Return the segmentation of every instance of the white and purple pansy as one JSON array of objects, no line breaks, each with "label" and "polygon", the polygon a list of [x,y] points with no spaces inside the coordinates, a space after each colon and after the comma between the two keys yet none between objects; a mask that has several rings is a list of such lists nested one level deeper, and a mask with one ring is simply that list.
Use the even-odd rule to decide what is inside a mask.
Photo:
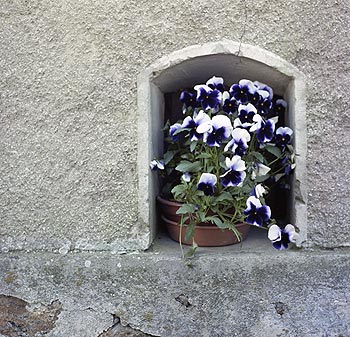
[{"label": "white and purple pansy", "polygon": [[220,176],[222,185],[226,187],[235,186],[241,187],[243,184],[246,174],[245,170],[246,168],[245,163],[241,158],[240,156],[236,155],[231,158],[226,157],[225,162],[226,166],[228,170],[224,174]]},{"label": "white and purple pansy", "polygon": [[257,113],[257,109],[255,108],[253,104],[249,103],[246,105],[240,104],[238,108],[238,118],[235,119],[234,123],[234,127],[238,127],[239,126],[245,128],[251,127],[254,123],[253,118]]},{"label": "white and purple pansy", "polygon": [[232,114],[236,112],[238,107],[238,103],[237,102],[234,98],[230,96],[229,92],[225,91],[222,96],[223,103],[222,108],[222,110],[228,114]]},{"label": "white and purple pansy", "polygon": [[260,91],[264,91],[268,92],[268,96],[271,101],[273,97],[273,92],[272,88],[265,84],[258,81],[254,81],[253,83],[257,88]]},{"label": "white and purple pansy", "polygon": [[235,98],[235,100],[236,100],[242,104],[246,104],[251,98],[255,93],[258,90],[250,80],[243,79],[241,80],[240,80],[238,84],[233,84],[230,88],[230,92],[231,96]]},{"label": "white and purple pansy", "polygon": [[255,114],[252,121],[256,122],[250,129],[249,131],[252,132],[256,131],[257,139],[260,143],[264,143],[269,142],[273,139],[275,127],[275,120],[273,119],[269,119],[265,121],[259,114]]},{"label": "white and purple pansy", "polygon": [[197,128],[197,133],[204,133],[203,140],[207,145],[212,146],[220,147],[223,141],[228,139],[231,135],[233,128],[230,120],[227,116],[223,115],[217,115],[212,118],[209,122],[201,123]]},{"label": "white and purple pansy", "polygon": [[176,124],[171,125],[169,129],[169,134],[173,141],[175,141],[179,140],[179,134],[174,135],[174,134],[178,129],[182,127],[183,126],[179,123],[174,123]]},{"label": "white and purple pansy", "polygon": [[150,162],[150,168],[153,170],[158,170],[156,169],[163,170],[164,170],[165,166],[163,160],[157,160],[155,159]]},{"label": "white and purple pansy", "polygon": [[191,141],[195,141],[199,140],[203,138],[203,134],[197,132],[197,127],[202,124],[209,123],[210,123],[211,120],[209,116],[202,110],[201,109],[198,113],[194,113],[193,118],[191,116],[187,116],[183,121],[182,125],[182,128],[189,128],[190,130],[190,139]]},{"label": "white and purple pansy", "polygon": [[279,127],[276,131],[275,141],[276,145],[284,148],[287,145],[291,143],[291,137],[293,133],[293,130],[288,127]]},{"label": "white and purple pansy", "polygon": [[223,78],[219,77],[217,77],[213,76],[213,77],[209,79],[206,83],[206,85],[212,89],[216,89],[220,91],[220,92],[224,92],[225,88],[224,87]]},{"label": "white and purple pansy", "polygon": [[287,224],[282,230],[278,225],[273,225],[269,228],[268,233],[268,238],[271,240],[274,247],[279,250],[287,249],[289,243],[295,243],[297,238],[299,234],[295,231],[295,227],[291,224]]},{"label": "white and purple pansy", "polygon": [[247,203],[247,207],[244,211],[244,213],[247,217],[246,218],[246,222],[249,224],[261,227],[262,226],[263,226],[265,222],[269,220],[271,216],[271,211],[270,207],[266,205],[262,205],[259,199],[254,196],[250,196],[247,200],[246,205]]},{"label": "white and purple pansy", "polygon": [[217,179],[216,175],[209,173],[202,173],[199,181],[197,185],[197,189],[203,191],[206,196],[210,196],[210,195],[214,194],[215,188],[216,182],[217,184]]},{"label": "white and purple pansy", "polygon": [[248,131],[244,129],[240,128],[234,128],[232,132],[232,138],[229,143],[225,146],[224,150],[225,152],[229,150],[229,149],[236,155],[243,156],[246,152],[248,148],[248,143],[251,139],[251,137]]},{"label": "white and purple pansy", "polygon": [[280,116],[284,114],[287,107],[287,102],[285,100],[281,99],[277,99],[273,106],[273,110],[275,114]]},{"label": "white and purple pansy", "polygon": [[222,100],[222,94],[219,90],[210,88],[209,86],[205,85],[197,85],[193,88],[197,91],[197,102],[199,102],[204,110],[212,109],[214,110],[218,110]]},{"label": "white and purple pansy", "polygon": [[199,106],[197,101],[196,100],[196,93],[192,93],[188,91],[182,91],[180,95],[180,100],[183,104],[185,108],[190,107],[195,108]]},{"label": "white and purple pansy", "polygon": [[257,109],[258,113],[259,113],[264,116],[266,116],[270,111],[272,107],[272,102],[270,98],[269,97],[269,93],[266,91],[262,90],[258,90],[259,98],[255,105]]}]

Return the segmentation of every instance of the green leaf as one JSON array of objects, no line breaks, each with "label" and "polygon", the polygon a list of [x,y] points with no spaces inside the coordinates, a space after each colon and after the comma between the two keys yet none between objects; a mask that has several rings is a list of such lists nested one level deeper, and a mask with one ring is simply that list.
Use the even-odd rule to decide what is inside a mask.
[{"label": "green leaf", "polygon": [[193,152],[194,152],[195,149],[197,145],[197,142],[196,141],[192,141],[190,145],[190,151]]},{"label": "green leaf", "polygon": [[214,202],[218,202],[227,200],[228,201],[232,201],[233,199],[232,195],[228,192],[226,191],[222,191],[218,197],[216,197]]},{"label": "green leaf", "polygon": [[282,153],[281,154],[281,150],[278,147],[270,145],[266,145],[265,149],[272,154],[277,157],[280,157]]},{"label": "green leaf", "polygon": [[172,188],[171,192],[173,195],[177,195],[182,193],[185,192],[186,188],[187,187],[183,184],[179,184]]},{"label": "green leaf", "polygon": [[252,152],[251,154],[261,163],[265,162],[264,161],[264,157],[261,153],[257,152]]},{"label": "green leaf", "polygon": [[267,175],[259,176],[256,177],[255,181],[258,182],[258,183],[263,182],[269,178],[270,176],[268,173]]},{"label": "green leaf", "polygon": [[178,134],[184,131],[189,131],[192,129],[190,128],[181,128],[181,127],[177,129],[173,134],[173,136]]},{"label": "green leaf", "polygon": [[164,153],[164,158],[163,156],[164,164],[166,165],[173,159],[177,151],[166,151],[168,152]]},{"label": "green leaf", "polygon": [[220,220],[222,219],[220,219],[216,216],[210,216],[205,218],[210,221],[216,225],[218,227],[222,229],[228,228],[228,225],[225,223]]},{"label": "green leaf", "polygon": [[195,157],[198,159],[207,159],[211,158],[211,155],[207,153],[204,152]]},{"label": "green leaf", "polygon": [[183,214],[194,213],[195,209],[195,205],[191,204],[183,204],[176,212],[176,214]]},{"label": "green leaf", "polygon": [[190,223],[190,224],[186,226],[185,241],[191,241],[193,238],[194,237],[195,225],[194,223]]},{"label": "green leaf", "polygon": [[199,211],[197,213],[200,220],[200,222],[205,222],[205,212]]},{"label": "green leaf", "polygon": [[201,163],[200,161],[196,161],[192,163],[193,162],[185,161],[181,161],[179,165],[176,166],[176,170],[182,172],[197,172],[201,170]]}]

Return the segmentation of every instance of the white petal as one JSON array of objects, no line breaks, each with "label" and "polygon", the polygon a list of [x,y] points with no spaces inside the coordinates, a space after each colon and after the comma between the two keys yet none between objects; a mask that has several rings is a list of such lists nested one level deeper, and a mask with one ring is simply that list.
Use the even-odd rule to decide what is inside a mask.
[{"label": "white petal", "polygon": [[207,86],[209,86],[209,84],[214,84],[212,85],[217,86],[219,84],[223,84],[223,78],[219,77],[217,77],[213,76],[213,77],[209,79],[206,83]]},{"label": "white petal", "polygon": [[252,203],[255,207],[260,208],[262,206],[260,200],[258,199],[254,196],[250,196],[247,200],[246,203],[249,208],[250,208],[250,203]]},{"label": "white petal", "polygon": [[226,100],[230,98],[230,95],[228,91],[224,91],[222,95],[222,99],[224,103],[225,101]]},{"label": "white petal", "polygon": [[269,228],[268,233],[268,239],[272,241],[273,242],[280,241],[281,239],[281,230],[278,225],[273,225]]},{"label": "white petal", "polygon": [[[235,144],[233,138],[230,142],[229,140],[229,143],[227,143],[224,149],[224,152],[227,152],[230,148],[231,146]],[[234,151],[233,149],[232,151]]]},{"label": "white petal", "polygon": [[204,133],[208,132],[212,132],[213,126],[212,128],[212,123],[209,119],[209,121],[205,121],[199,125],[198,125],[196,129],[197,133],[203,134]]},{"label": "white petal", "polygon": [[285,109],[287,106],[287,102],[285,100],[281,99],[277,99],[276,102],[277,105],[282,105]]},{"label": "white petal", "polygon": [[266,192],[265,188],[260,184],[258,184],[257,186],[256,184],[255,191],[256,197],[259,198],[263,196],[263,194],[267,193]]},{"label": "white petal", "polygon": [[259,163],[257,165],[256,175],[258,176],[262,176],[267,174],[271,169],[271,168],[263,164]]},{"label": "white petal", "polygon": [[230,162],[230,168],[235,171],[244,171],[246,168],[245,163],[241,158],[239,155],[234,155],[236,156],[233,156]]},{"label": "white petal", "polygon": [[276,130],[276,134],[281,135],[286,135],[286,134],[290,136],[293,134],[293,130],[288,127],[280,127]]},{"label": "white petal", "polygon": [[232,127],[231,121],[230,120],[227,116],[223,115],[217,115],[212,118],[212,123],[215,128],[218,129],[221,127]]},{"label": "white petal", "polygon": [[232,135],[233,139],[237,141],[237,142],[241,139],[245,140],[245,142],[249,142],[251,138],[251,137],[248,131],[244,129],[240,128],[236,128],[232,131]]},{"label": "white petal", "polygon": [[239,118],[236,118],[234,121],[234,126],[233,124],[234,128],[240,127],[238,126],[242,126],[242,124]]},{"label": "white petal", "polygon": [[253,111],[256,115],[257,111],[257,109],[250,103],[249,103],[246,105],[240,104],[238,108],[238,110],[239,114],[241,110],[245,110],[245,111],[249,112]]},{"label": "white petal", "polygon": [[277,124],[279,117],[277,116],[273,117],[268,120],[274,123],[272,124]]},{"label": "white petal", "polygon": [[239,85],[242,86],[247,86],[249,90],[249,92],[253,94],[255,93],[257,89],[254,85],[252,81],[244,79],[243,79],[239,81]]},{"label": "white petal", "polygon": [[295,231],[295,227],[293,225],[289,224],[288,223],[284,229],[285,232],[289,234],[289,238],[292,243],[295,243],[297,238],[300,235]]},{"label": "white petal", "polygon": [[209,173],[202,173],[201,177],[200,178],[199,183],[203,182],[205,183],[209,183],[213,185],[215,185],[217,183],[217,179],[216,175]]},{"label": "white petal", "polygon": [[183,122],[181,126],[184,128],[188,127],[190,122],[192,119],[192,117],[188,116],[183,120]]}]

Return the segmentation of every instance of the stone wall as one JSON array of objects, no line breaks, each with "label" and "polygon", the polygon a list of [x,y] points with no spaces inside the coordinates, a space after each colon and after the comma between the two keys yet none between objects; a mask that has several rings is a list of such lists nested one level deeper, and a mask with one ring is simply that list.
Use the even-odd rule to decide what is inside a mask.
[{"label": "stone wall", "polygon": [[149,242],[149,228],[138,220],[138,178],[136,172],[137,140],[137,95],[136,78],[141,71],[160,57],[188,46],[227,39],[258,46],[278,55],[299,68],[307,77],[308,193],[308,231],[310,244],[326,247],[350,246],[349,227],[347,217],[349,210],[349,172],[348,168],[349,122],[346,113],[349,107],[350,81],[350,43],[348,38],[350,9],[347,1],[327,1],[315,0],[282,2],[277,0],[267,1],[160,1],[109,0],[92,2],[88,1],[9,0],[0,3],[0,236],[1,250],[40,249],[48,250],[91,249],[121,251],[127,249],[146,248]]}]

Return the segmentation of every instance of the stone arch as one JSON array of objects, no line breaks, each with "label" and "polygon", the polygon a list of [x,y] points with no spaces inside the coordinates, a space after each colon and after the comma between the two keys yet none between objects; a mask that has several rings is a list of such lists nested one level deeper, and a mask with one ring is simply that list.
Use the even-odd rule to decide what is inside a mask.
[{"label": "stone arch", "polygon": [[174,52],[159,59],[139,74],[138,79],[138,156],[139,222],[149,228],[149,244],[151,243],[156,232],[156,209],[155,198],[158,192],[158,186],[157,175],[149,169],[149,164],[152,159],[162,155],[163,147],[163,136],[161,129],[164,123],[164,94],[177,91],[185,87],[190,87],[195,84],[202,83],[214,75],[224,77],[225,83],[233,83],[243,78],[261,81],[269,85],[288,102],[288,113],[287,120],[288,124],[294,131],[296,158],[296,167],[291,191],[292,195],[291,202],[289,206],[292,220],[301,230],[300,237],[297,243],[300,247],[307,237],[307,203],[306,180],[306,150],[305,92],[306,88],[304,75],[294,66],[276,55],[258,47],[227,40],[192,46]]}]

